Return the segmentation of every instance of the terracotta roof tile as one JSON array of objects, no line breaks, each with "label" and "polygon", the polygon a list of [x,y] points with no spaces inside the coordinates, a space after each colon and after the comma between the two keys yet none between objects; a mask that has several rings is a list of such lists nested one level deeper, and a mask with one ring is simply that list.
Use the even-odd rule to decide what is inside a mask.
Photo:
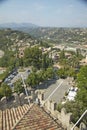
[{"label": "terracotta roof tile", "polygon": [[0,111],[0,130],[63,130],[63,127],[62,129],[61,125],[54,121],[52,117],[47,114],[43,108],[39,108],[41,107],[35,104],[34,104],[30,106],[28,105],[20,106],[16,108],[9,109],[3,110],[5,111]]},{"label": "terracotta roof tile", "polygon": [[63,130],[61,126],[59,125],[61,124],[59,124],[52,119],[53,118],[49,116],[43,109],[38,106],[39,105],[34,104],[31,108],[24,116],[20,121],[15,127],[13,130],[59,130],[60,127],[61,129],[62,130]]},{"label": "terracotta roof tile", "polygon": [[12,130],[13,127],[19,122],[22,117],[23,119],[23,117],[30,108],[30,106],[28,105],[23,105],[25,106],[20,106],[16,108],[9,109],[3,110],[5,111],[0,111],[0,130]]}]

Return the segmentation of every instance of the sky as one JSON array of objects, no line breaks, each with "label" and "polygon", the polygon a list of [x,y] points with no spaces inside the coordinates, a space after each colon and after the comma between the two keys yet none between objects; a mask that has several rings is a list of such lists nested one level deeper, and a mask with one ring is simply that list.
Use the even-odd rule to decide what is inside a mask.
[{"label": "sky", "polygon": [[87,27],[87,0],[0,0],[0,23],[32,23],[40,26],[44,26],[61,27]]}]

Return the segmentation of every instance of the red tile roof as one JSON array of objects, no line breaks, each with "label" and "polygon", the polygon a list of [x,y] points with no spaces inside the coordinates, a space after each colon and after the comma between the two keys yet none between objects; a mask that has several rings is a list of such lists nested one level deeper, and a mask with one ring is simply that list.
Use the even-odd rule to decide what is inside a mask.
[{"label": "red tile roof", "polygon": [[54,121],[52,117],[46,113],[44,109],[39,106],[35,104],[34,104],[30,106],[28,105],[20,106],[17,108],[7,109],[4,111],[0,111],[0,130],[64,130],[60,124]]},{"label": "red tile roof", "polygon": [[9,109],[3,110],[5,111],[0,111],[0,130],[12,130],[13,127],[19,122],[22,117],[23,119],[23,117],[30,108],[30,106],[28,105],[23,105],[25,106],[20,106],[16,108]]},{"label": "red tile roof", "polygon": [[30,109],[24,116],[21,120],[15,127],[13,130],[60,130],[58,129],[62,130],[64,129],[59,125],[61,124],[59,124],[52,119],[53,118],[49,116],[44,110],[45,109],[40,108],[38,105],[34,104]]}]

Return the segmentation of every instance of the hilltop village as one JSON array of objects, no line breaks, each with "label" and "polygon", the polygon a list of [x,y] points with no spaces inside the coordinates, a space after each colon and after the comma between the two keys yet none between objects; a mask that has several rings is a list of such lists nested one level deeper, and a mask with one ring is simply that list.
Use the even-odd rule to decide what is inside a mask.
[{"label": "hilltop village", "polygon": [[[0,32],[0,130],[70,130],[83,113],[87,110],[87,29],[67,29],[59,28],[61,29],[53,28],[36,28],[33,32],[33,28],[27,33],[20,31],[8,29],[1,29]],[[83,130],[80,128],[87,129],[87,117],[85,116],[78,124],[75,128],[77,130]]]}]

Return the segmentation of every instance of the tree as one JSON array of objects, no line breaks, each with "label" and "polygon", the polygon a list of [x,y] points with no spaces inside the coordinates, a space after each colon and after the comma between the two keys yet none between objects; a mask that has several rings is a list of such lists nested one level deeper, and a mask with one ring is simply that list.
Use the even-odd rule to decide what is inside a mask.
[{"label": "tree", "polygon": [[78,93],[77,94],[76,100],[83,102],[83,105],[87,107],[87,66],[83,66],[80,70],[80,71],[77,76],[77,85],[79,89]]},{"label": "tree", "polygon": [[8,51],[7,49],[7,52],[6,50],[4,55],[0,60],[0,66],[5,67],[10,67],[8,66],[14,67],[15,59],[14,53],[12,51]]},{"label": "tree", "polygon": [[42,55],[42,69],[46,70],[49,66],[52,66],[52,60],[53,59],[49,58],[49,54],[47,53],[46,53]]},{"label": "tree", "polygon": [[39,83],[49,79],[50,77],[50,79],[54,77],[54,73],[53,68],[47,68],[47,70],[41,70],[36,73],[37,72],[32,72],[28,77],[26,81],[27,84],[32,87],[37,87],[35,86],[39,85]]},{"label": "tree", "polygon": [[53,79],[52,78],[54,77],[54,72],[53,68],[49,67],[51,68],[47,68],[46,72],[47,78]]},{"label": "tree", "polygon": [[65,59],[65,51],[63,49],[60,53],[60,59]]},{"label": "tree", "polygon": [[40,68],[42,65],[42,51],[37,47],[31,47],[33,48],[29,48],[25,49],[24,56],[24,58],[25,66],[29,66],[30,65],[35,67],[39,69],[40,69]]},{"label": "tree", "polygon": [[69,77],[73,77],[76,78],[76,73],[74,68],[69,68],[67,71]]},{"label": "tree", "polygon": [[8,98],[12,95],[12,91],[10,87],[5,83],[2,83],[0,89],[0,97],[6,96]]},{"label": "tree", "polygon": [[79,88],[80,86],[80,89],[86,89],[87,91],[87,66],[83,66],[80,70],[80,71],[77,76],[77,82]]},{"label": "tree", "polygon": [[76,98],[77,101],[82,102],[83,102],[83,106],[86,107],[87,107],[87,90],[83,89],[82,89],[78,91]]},{"label": "tree", "polygon": [[62,68],[58,70],[58,77],[62,78],[66,78],[67,76],[67,71],[65,71],[65,68]]},{"label": "tree", "polygon": [[14,92],[17,92],[19,94],[23,92],[24,92],[24,88],[22,82],[23,81],[19,79],[18,81],[14,83]]},{"label": "tree", "polygon": [[38,74],[37,74],[33,72],[33,73],[30,74],[27,79],[26,82],[29,86],[34,87],[38,85],[39,83],[39,81]]},{"label": "tree", "polygon": [[[72,102],[66,102],[66,103],[62,105],[61,103],[61,105],[59,104],[58,108],[59,110],[64,107],[65,108],[67,113],[72,113],[72,122],[75,123],[76,123],[76,122],[80,117],[82,114],[86,109],[83,105],[83,103],[82,102],[74,101],[76,102],[70,101]],[[78,110],[78,108],[79,108],[79,109]]]}]

